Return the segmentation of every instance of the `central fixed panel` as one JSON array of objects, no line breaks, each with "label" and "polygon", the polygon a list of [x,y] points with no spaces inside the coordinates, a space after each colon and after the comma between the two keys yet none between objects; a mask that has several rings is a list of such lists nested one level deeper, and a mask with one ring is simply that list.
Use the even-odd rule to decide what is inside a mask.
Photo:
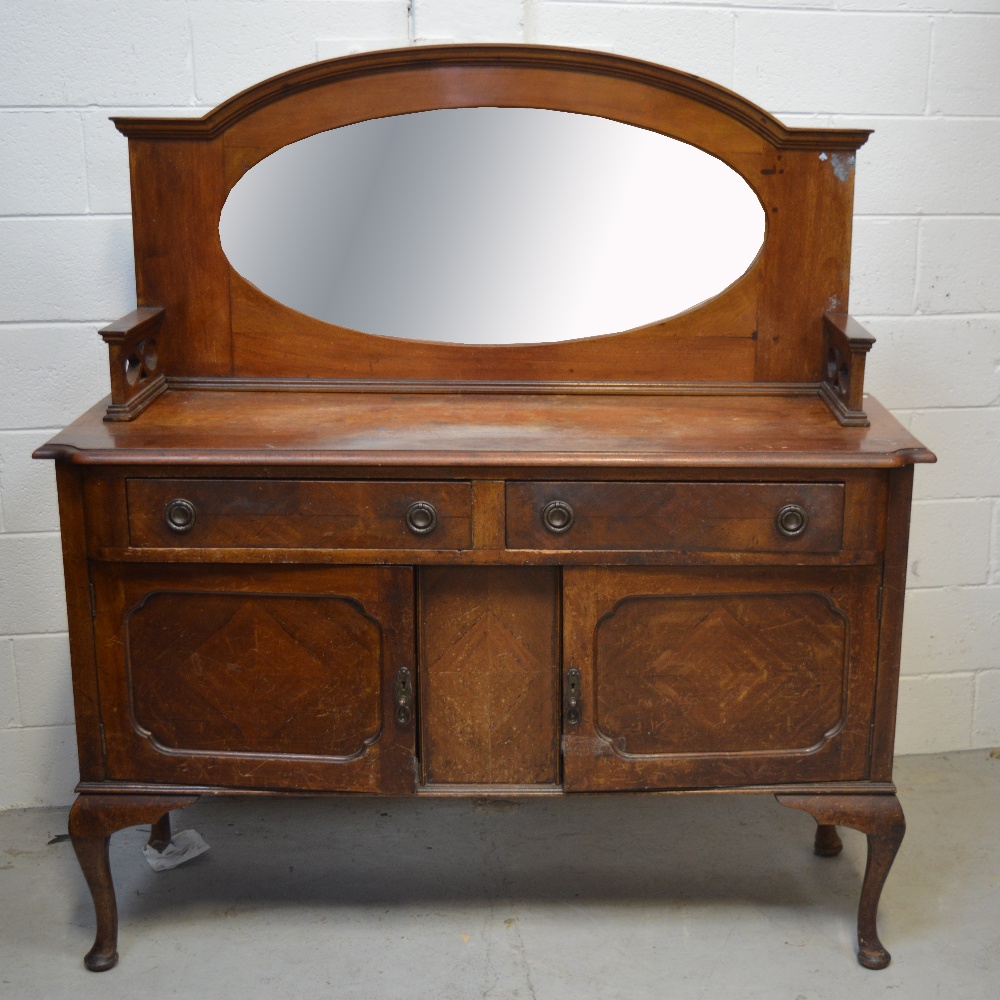
[{"label": "central fixed panel", "polygon": [[559,782],[560,612],[560,573],[556,567],[439,567],[419,570],[419,611],[421,762],[424,782],[429,785],[554,785]]}]

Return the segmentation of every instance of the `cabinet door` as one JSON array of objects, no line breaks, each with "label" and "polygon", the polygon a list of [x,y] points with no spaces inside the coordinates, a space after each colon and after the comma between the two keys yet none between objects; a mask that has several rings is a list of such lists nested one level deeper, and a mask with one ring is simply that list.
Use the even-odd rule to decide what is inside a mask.
[{"label": "cabinet door", "polygon": [[575,696],[580,705],[564,717],[564,782],[567,790],[683,788],[862,779],[867,776],[876,666],[878,574],[873,567],[736,571],[712,569],[655,569],[567,568],[564,572],[564,702]]},{"label": "cabinet door", "polygon": [[400,695],[412,704],[414,630],[412,569],[406,568],[127,566],[94,566],[100,694],[109,778],[117,780],[209,786],[405,792],[414,789],[414,725],[412,710],[397,712]]}]

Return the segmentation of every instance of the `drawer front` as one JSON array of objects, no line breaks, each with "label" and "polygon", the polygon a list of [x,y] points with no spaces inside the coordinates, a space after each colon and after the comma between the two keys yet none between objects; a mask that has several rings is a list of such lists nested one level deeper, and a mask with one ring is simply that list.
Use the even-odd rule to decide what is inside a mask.
[{"label": "drawer front", "polygon": [[836,552],[842,545],[844,510],[844,485],[837,483],[744,483],[722,482],[616,483],[590,482],[512,482],[507,485],[507,547],[518,549],[573,550],[621,550],[787,552]]},{"label": "drawer front", "polygon": [[472,545],[472,498],[471,483],[360,481],[356,482],[260,480],[131,479],[127,485],[130,545],[138,547],[204,548],[466,549]]}]

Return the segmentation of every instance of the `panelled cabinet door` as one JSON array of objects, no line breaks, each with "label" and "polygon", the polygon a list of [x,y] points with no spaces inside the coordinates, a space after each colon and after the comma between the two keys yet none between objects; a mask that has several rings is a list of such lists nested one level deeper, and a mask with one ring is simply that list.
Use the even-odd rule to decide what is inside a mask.
[{"label": "panelled cabinet door", "polygon": [[656,789],[866,779],[875,685],[878,571],[866,567],[756,570],[752,573],[714,569],[566,568],[564,574],[564,783],[567,790]]},{"label": "panelled cabinet door", "polygon": [[94,567],[98,664],[108,774],[111,779],[246,788],[282,788],[399,793],[413,791],[415,747],[413,709],[413,576],[410,568],[246,567],[103,565]]}]

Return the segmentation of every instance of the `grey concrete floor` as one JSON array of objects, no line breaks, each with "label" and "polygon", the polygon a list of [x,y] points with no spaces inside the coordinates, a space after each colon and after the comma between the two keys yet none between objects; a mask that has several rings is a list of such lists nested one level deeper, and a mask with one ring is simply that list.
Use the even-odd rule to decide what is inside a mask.
[{"label": "grey concrete floor", "polygon": [[94,937],[92,905],[69,842],[48,843],[66,829],[66,810],[16,810],[0,814],[0,996],[23,998],[286,998],[502,998],[600,1000],[697,997],[782,1000],[879,997],[996,1000],[1000,993],[1000,760],[983,751],[899,759],[895,775],[910,828],[882,898],[879,930],[894,959],[887,971],[869,972],[855,964],[854,917],[866,854],[862,835],[844,830],[845,851],[838,859],[816,859],[810,850],[814,823],[808,815],[779,807],[771,796],[619,796],[527,801],[349,799],[212,799],[176,814],[178,828],[195,827],[212,850],[174,871],[154,874],[141,855],[143,829],[124,830],[111,840],[121,919],[119,967],[105,974],[87,973],[80,960]]}]

